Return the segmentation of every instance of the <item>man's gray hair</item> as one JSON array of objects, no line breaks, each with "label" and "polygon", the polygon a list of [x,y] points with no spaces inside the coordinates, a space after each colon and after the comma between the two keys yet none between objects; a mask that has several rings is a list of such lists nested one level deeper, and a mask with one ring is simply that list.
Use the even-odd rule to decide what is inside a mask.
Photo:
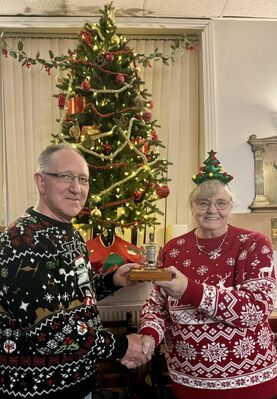
[{"label": "man's gray hair", "polygon": [[86,163],[86,160],[82,153],[76,148],[72,146],[69,144],[52,144],[48,146],[40,153],[38,160],[38,168],[40,171],[44,171],[48,168],[51,158],[52,154],[53,154],[58,151],[63,150],[70,150],[75,152],[81,156],[85,161]]}]

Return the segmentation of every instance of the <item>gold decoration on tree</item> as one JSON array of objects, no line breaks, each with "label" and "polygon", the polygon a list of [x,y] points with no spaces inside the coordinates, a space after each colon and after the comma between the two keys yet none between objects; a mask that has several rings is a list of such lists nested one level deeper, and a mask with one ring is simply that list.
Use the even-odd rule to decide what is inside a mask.
[{"label": "gold decoration on tree", "polygon": [[100,210],[101,209],[99,209],[96,207],[92,209],[91,214],[92,217],[97,219],[101,218],[102,214]]}]

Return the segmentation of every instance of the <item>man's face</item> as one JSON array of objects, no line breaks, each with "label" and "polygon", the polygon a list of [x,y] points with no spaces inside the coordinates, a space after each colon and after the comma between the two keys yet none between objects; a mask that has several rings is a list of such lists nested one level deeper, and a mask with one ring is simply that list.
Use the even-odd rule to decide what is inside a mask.
[{"label": "man's face", "polygon": [[[70,223],[73,217],[79,214],[85,203],[89,189],[89,184],[83,184],[89,176],[88,168],[84,159],[77,153],[70,149],[63,149],[52,154],[48,167],[44,172],[35,174],[39,195],[38,211],[52,218],[63,222]],[[59,174],[59,176],[49,175],[46,173]],[[70,176],[75,176],[75,178],[70,181]]]}]

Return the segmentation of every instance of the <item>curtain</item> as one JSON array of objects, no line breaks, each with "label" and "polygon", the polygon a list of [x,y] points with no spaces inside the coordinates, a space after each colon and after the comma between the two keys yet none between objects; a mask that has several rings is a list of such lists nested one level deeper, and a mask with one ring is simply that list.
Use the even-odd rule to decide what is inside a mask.
[{"label": "curtain", "polygon": [[5,192],[6,184],[5,186],[6,176],[6,169],[4,153],[5,144],[4,141],[4,133],[5,127],[4,129],[3,108],[3,93],[2,76],[3,72],[2,63],[2,57],[0,57],[0,166],[1,170],[0,177],[0,232],[3,225],[4,227],[6,220],[6,205],[5,201],[6,197]]},{"label": "curtain", "polygon": [[[36,192],[33,177],[39,152],[51,142],[51,134],[56,134],[59,128],[57,120],[60,116],[60,111],[57,105],[57,99],[51,96],[58,93],[56,78],[58,71],[53,70],[50,76],[38,66],[33,66],[29,69],[21,67],[19,62],[10,57],[2,57],[0,90],[2,94],[2,100],[0,104],[1,120],[1,149],[0,160],[2,168],[0,197],[2,205],[0,224],[8,224],[36,202]],[[157,216],[161,226],[156,229],[159,242],[163,243],[166,238],[167,225],[176,224],[191,224],[190,211],[187,200],[188,194],[192,186],[191,177],[198,169],[198,157],[200,137],[199,74],[199,51],[186,51],[175,57],[175,62],[167,66],[154,61],[151,68],[140,67],[140,74],[154,103],[153,116],[162,127],[156,131],[165,147],[160,154],[174,164],[168,169],[169,185],[172,194],[166,199],[160,200],[159,205],[165,216]],[[56,55],[67,53],[68,49],[73,50],[76,46],[76,39],[57,37],[23,37],[24,49],[33,58],[39,49],[42,58],[47,59],[49,49]],[[156,48],[166,55],[171,53],[172,40],[155,38],[146,40],[133,38],[128,44],[138,53],[150,54]],[[12,48],[17,49],[18,38],[7,38],[7,42]]]}]

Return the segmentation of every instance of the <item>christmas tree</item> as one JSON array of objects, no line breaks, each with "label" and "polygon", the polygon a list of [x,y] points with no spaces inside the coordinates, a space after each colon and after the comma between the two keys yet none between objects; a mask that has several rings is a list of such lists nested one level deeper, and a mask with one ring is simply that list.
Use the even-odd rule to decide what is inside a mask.
[{"label": "christmas tree", "polygon": [[113,15],[112,5],[105,6],[98,24],[86,23],[79,34],[79,43],[75,51],[70,52],[64,75],[60,76],[58,101],[61,107],[66,106],[60,124],[60,132],[55,138],[56,142],[68,142],[73,144],[85,155],[90,171],[90,185],[89,196],[85,207],[77,218],[77,222],[100,231],[104,228],[112,230],[116,227],[142,228],[156,224],[156,213],[161,212],[156,204],[158,198],[166,198],[169,193],[167,174],[168,161],[160,158],[159,148],[162,144],[159,140],[157,132],[157,122],[151,118],[153,103],[138,74],[138,57],[128,45],[128,38],[117,35]]},{"label": "christmas tree", "polygon": [[57,143],[67,142],[79,149],[86,158],[90,172],[90,187],[86,205],[76,219],[76,223],[82,224],[82,229],[93,228],[94,233],[99,233],[105,229],[113,232],[116,227],[122,228],[143,229],[147,226],[152,227],[157,223],[156,214],[161,213],[156,201],[169,195],[167,172],[169,162],[159,156],[162,145],[157,132],[159,125],[152,117],[153,104],[151,96],[143,86],[143,82],[139,76],[139,63],[147,68],[152,60],[161,60],[166,65],[170,60],[174,61],[173,53],[183,48],[190,50],[195,49],[192,45],[193,39],[185,35],[183,40],[177,39],[172,47],[172,54],[166,57],[157,50],[148,56],[137,54],[128,46],[129,39],[117,33],[114,17],[114,9],[111,3],[103,8],[99,22],[94,24],[86,23],[79,33],[77,48],[66,55],[56,56],[49,50],[49,61],[41,58],[38,50],[35,58],[29,57],[24,51],[22,42],[18,41],[18,50],[9,49],[5,40],[1,37],[1,49],[3,54],[17,58],[21,65],[28,68],[35,64],[41,64],[49,75],[52,68],[59,68],[58,83],[58,105],[62,111],[59,123],[60,129],[53,137],[53,141]]}]

